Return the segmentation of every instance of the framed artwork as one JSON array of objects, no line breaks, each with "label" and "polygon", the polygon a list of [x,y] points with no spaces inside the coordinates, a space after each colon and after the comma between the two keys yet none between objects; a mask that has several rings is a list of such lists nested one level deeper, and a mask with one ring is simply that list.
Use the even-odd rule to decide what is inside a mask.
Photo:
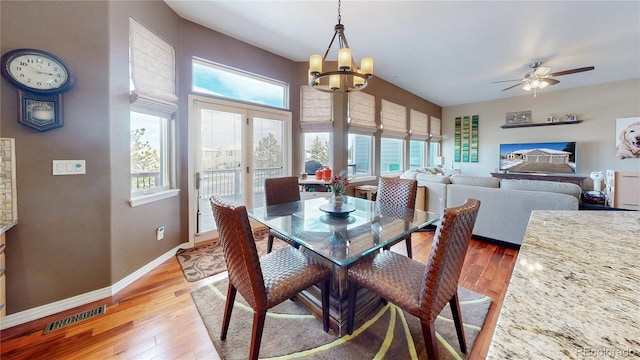
[{"label": "framed artwork", "polygon": [[62,94],[42,95],[44,94],[35,94],[23,91],[19,89],[18,92],[19,103],[18,122],[25,125],[40,131],[47,131],[53,129],[58,128],[63,126],[62,106]]},{"label": "framed artwork", "polygon": [[521,111],[517,112],[510,112],[506,114],[506,125],[514,125],[530,123],[531,121],[531,111]]},{"label": "framed artwork", "polygon": [[626,118],[620,118],[616,119],[616,157],[619,159],[636,158],[640,158],[640,117],[630,117]]}]

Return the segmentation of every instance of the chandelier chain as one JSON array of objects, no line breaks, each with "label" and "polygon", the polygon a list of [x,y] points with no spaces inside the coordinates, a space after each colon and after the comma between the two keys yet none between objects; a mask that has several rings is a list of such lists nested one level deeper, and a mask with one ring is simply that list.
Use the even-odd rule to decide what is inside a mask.
[{"label": "chandelier chain", "polygon": [[337,18],[338,24],[341,24],[341,0],[339,0],[338,3],[338,14]]}]

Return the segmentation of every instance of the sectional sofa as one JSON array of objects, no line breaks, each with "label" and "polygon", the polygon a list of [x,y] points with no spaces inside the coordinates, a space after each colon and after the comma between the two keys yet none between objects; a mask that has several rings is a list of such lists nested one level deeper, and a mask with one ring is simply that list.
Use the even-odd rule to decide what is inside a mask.
[{"label": "sectional sofa", "polygon": [[431,171],[411,170],[404,173],[401,177],[414,179],[418,181],[419,191],[417,208],[439,213],[446,207],[456,206],[460,205],[469,198],[474,198],[481,201],[481,205],[473,232],[474,235],[486,238],[517,247],[521,245],[532,210],[578,210],[581,193],[580,187],[574,184],[548,181],[501,179],[490,177],[480,177],[466,176],[457,174],[449,176]]}]

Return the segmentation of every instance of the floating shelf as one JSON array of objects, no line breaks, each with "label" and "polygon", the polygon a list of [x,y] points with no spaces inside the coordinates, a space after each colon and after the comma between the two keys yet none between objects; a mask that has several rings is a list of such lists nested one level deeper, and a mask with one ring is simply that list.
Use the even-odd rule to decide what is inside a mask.
[{"label": "floating shelf", "polygon": [[580,123],[584,120],[575,120],[573,121],[556,122],[546,123],[531,123],[519,124],[509,125],[505,124],[500,127],[504,129],[513,128],[527,127],[544,126],[565,125],[576,124]]}]

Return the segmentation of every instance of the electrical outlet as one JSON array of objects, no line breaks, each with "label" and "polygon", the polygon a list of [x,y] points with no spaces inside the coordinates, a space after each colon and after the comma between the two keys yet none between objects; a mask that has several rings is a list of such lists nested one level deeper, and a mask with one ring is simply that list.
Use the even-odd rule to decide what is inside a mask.
[{"label": "electrical outlet", "polygon": [[156,229],[156,237],[158,241],[162,240],[164,237],[164,226],[161,226]]}]

